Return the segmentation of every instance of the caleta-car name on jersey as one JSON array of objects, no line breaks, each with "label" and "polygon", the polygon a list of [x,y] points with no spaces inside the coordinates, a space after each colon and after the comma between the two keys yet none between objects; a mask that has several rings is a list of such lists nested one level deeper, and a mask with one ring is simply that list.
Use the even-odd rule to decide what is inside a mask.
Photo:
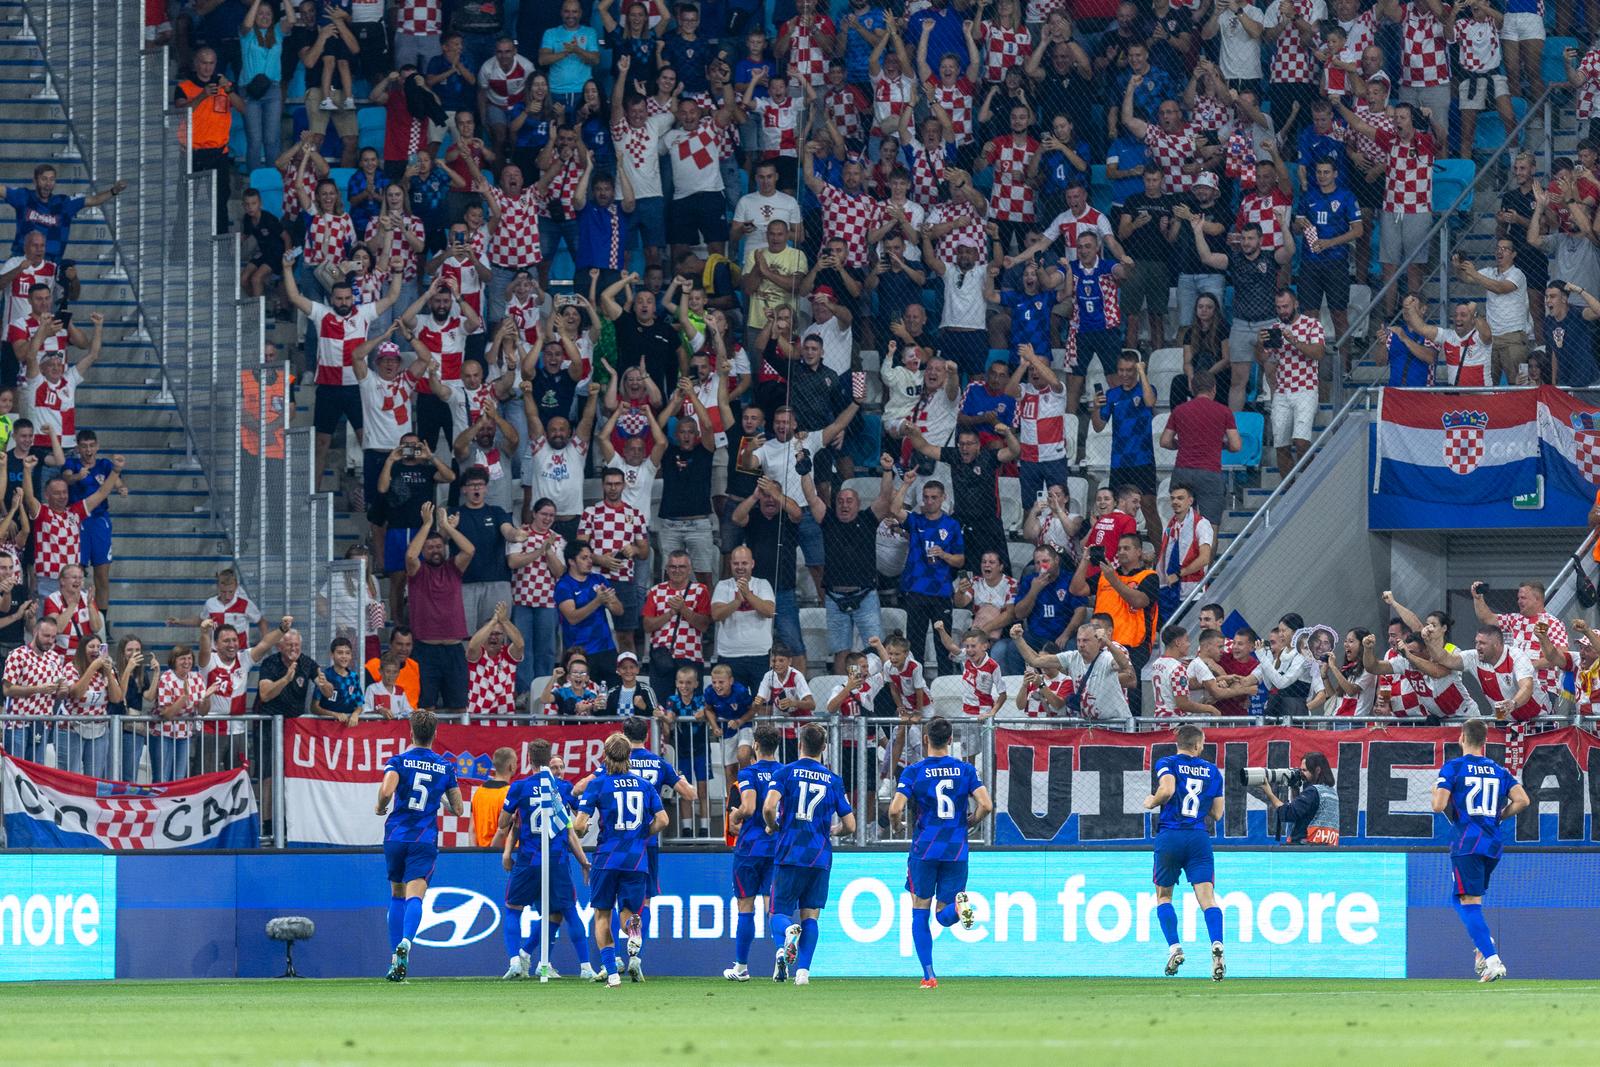
[{"label": "caleta-car name on jersey", "polygon": [[434,771],[444,759],[431,751],[428,756],[416,756],[402,755],[400,759],[401,766],[407,770]]}]

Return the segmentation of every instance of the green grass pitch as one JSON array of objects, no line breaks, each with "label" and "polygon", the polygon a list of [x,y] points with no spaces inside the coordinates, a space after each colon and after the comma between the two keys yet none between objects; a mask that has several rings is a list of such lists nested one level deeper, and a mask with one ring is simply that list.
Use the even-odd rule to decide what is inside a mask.
[{"label": "green grass pitch", "polygon": [[915,980],[816,980],[807,988],[780,986],[759,977],[742,986],[711,979],[659,979],[611,990],[568,978],[550,983],[419,978],[399,986],[373,980],[60,983],[1,986],[3,1062],[16,1064],[373,1063],[408,1065],[492,1063],[672,1065],[681,1064],[909,1067],[1140,1064],[1264,1064],[1449,1065],[1506,1062],[1550,1066],[1600,1063],[1600,982],[1502,982],[1485,988],[1472,981],[1203,980],[1017,980],[949,979],[936,990],[921,991]]}]

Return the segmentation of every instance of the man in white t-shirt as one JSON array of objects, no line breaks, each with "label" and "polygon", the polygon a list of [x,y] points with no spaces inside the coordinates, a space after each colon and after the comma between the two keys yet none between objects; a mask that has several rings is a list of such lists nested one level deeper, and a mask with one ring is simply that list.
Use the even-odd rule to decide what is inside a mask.
[{"label": "man in white t-shirt", "polygon": [[1418,668],[1433,677],[1440,677],[1451,670],[1474,674],[1490,705],[1493,718],[1519,724],[1536,718],[1550,710],[1552,694],[1544,687],[1537,684],[1530,656],[1506,648],[1504,632],[1497,626],[1484,624],[1476,632],[1474,648],[1452,653],[1443,648],[1443,634],[1437,631],[1428,634],[1429,663],[1415,662]]},{"label": "man in white t-shirt", "polygon": [[1074,681],[1074,693],[1069,714],[1076,717],[1114,723],[1131,723],[1132,715],[1127,697],[1127,689],[1139,684],[1139,678],[1125,650],[1113,642],[1106,642],[1094,624],[1084,624],[1077,632],[1077,649],[1057,654],[1036,652],[1027,645],[1023,624],[1012,625],[1010,633],[1014,646],[1027,665],[1042,668],[1045,661],[1054,659]]},{"label": "man in white t-shirt", "polygon": [[723,131],[733,123],[732,110],[727,104],[706,116],[695,99],[681,98],[677,105],[677,127],[668,131],[660,140],[660,150],[670,161],[674,187],[672,207],[665,223],[674,264],[694,245],[704,242],[709,254],[725,253],[728,230],[725,222],[726,202],[721,166],[724,149]]},{"label": "man in white t-shirt", "polygon": [[754,575],[754,558],[749,548],[740,545],[728,556],[732,577],[719,581],[713,591],[711,601],[711,621],[716,624],[716,647],[719,662],[728,664],[739,682],[755,693],[768,669],[768,654],[773,645],[773,630],[776,607],[775,595],[769,582]]},{"label": "man in white t-shirt", "polygon": [[40,353],[39,335],[51,331],[54,320],[47,317],[41,331],[17,349],[24,377],[21,393],[21,412],[32,419],[40,446],[56,438],[64,450],[76,447],[76,390],[83,383],[85,374],[100,357],[103,335],[103,315],[95,313],[90,316],[93,328],[87,351],[73,366],[67,366],[65,349],[56,349]]},{"label": "man in white t-shirt", "polygon": [[1161,634],[1163,649],[1162,655],[1151,661],[1150,669],[1154,700],[1154,714],[1157,718],[1189,714],[1215,716],[1221,714],[1213,705],[1191,698],[1189,688],[1189,660],[1190,640],[1188,629],[1175,624],[1165,627]]},{"label": "man in white t-shirt", "polygon": [[[369,509],[379,496],[377,485],[383,466],[404,435],[413,432],[419,388],[426,383],[435,396],[448,396],[448,391],[440,380],[430,354],[397,320],[389,329],[359,346],[353,357],[353,367],[361,396],[364,427],[362,443],[364,497]],[[405,335],[417,356],[410,366],[402,371],[402,355],[398,344],[387,339],[398,331]],[[372,545],[383,545],[383,525],[374,523]]]},{"label": "man in white t-shirt", "polygon": [[1421,301],[1414,295],[1407,295],[1402,302],[1402,311],[1408,327],[1439,353],[1434,365],[1434,384],[1468,387],[1489,387],[1493,381],[1492,336],[1488,322],[1480,315],[1477,303],[1473,301],[1461,301],[1454,304],[1450,326],[1434,326],[1423,321]]},{"label": "man in white t-shirt", "polygon": [[624,476],[623,502],[643,514],[647,526],[653,523],[652,491],[658,468],[669,442],[655,418],[647,416],[646,421],[651,437],[649,443],[641,436],[627,436],[620,454],[613,446],[611,437],[623,408],[621,404],[602,427],[597,439],[602,469],[620,470]]},{"label": "man in white t-shirt", "polygon": [[506,142],[508,123],[507,108],[523,96],[527,81],[537,68],[533,62],[519,54],[515,40],[507,35],[496,40],[494,54],[482,64],[477,73],[477,85],[479,118],[490,130],[495,151],[503,150]]},{"label": "man in white t-shirt", "polygon": [[1510,239],[1502,238],[1495,242],[1495,265],[1479,271],[1458,255],[1452,255],[1452,261],[1462,281],[1484,287],[1486,292],[1485,315],[1492,338],[1491,344],[1496,367],[1511,382],[1518,381],[1519,365],[1527,362],[1532,323],[1528,303],[1528,284],[1524,273],[1515,265],[1516,249]]},{"label": "man in white t-shirt", "polygon": [[613,119],[611,130],[619,169],[627,176],[635,197],[634,226],[640,237],[648,266],[661,266],[663,249],[667,245],[666,218],[659,160],[662,138],[672,128],[674,120],[670,113],[650,115],[643,97],[629,97],[631,59],[625,54],[617,57],[611,108]]},{"label": "man in white t-shirt", "polygon": [[813,292],[811,303],[812,322],[802,333],[802,339],[817,336],[823,345],[823,365],[839,375],[846,375],[851,371],[853,350],[853,324],[850,312],[835,302],[835,295],[830,286],[822,285]]},{"label": "man in white t-shirt", "polygon": [[1261,55],[1261,40],[1266,16],[1261,8],[1244,0],[1219,0],[1212,7],[1209,17],[1200,30],[1201,39],[1209,41],[1216,37],[1220,40],[1219,67],[1225,80],[1231,85],[1237,82],[1253,83],[1259,94],[1262,74]]},{"label": "man in white t-shirt", "polygon": [[5,293],[4,324],[25,320],[31,311],[28,295],[34,285],[43,285],[50,289],[53,299],[60,269],[56,263],[45,258],[46,241],[43,231],[33,230],[24,239],[23,254],[9,258],[0,267],[0,283]]},{"label": "man in white t-shirt", "polygon": [[593,428],[598,392],[591,391],[575,431],[565,417],[555,416],[546,424],[540,418],[530,390],[524,394],[524,409],[529,428],[530,453],[523,465],[523,522],[531,522],[534,502],[546,497],[556,505],[557,517],[552,527],[570,543],[576,541],[578,524],[584,505],[583,495],[584,463],[588,440]]},{"label": "man in white t-shirt", "polygon": [[730,245],[735,245],[754,233],[758,242],[765,233],[767,224],[776,218],[788,222],[791,234],[797,244],[802,242],[802,218],[798,200],[777,188],[778,175],[776,163],[770,159],[757,164],[754,174],[755,191],[743,195],[737,203],[730,232]]}]

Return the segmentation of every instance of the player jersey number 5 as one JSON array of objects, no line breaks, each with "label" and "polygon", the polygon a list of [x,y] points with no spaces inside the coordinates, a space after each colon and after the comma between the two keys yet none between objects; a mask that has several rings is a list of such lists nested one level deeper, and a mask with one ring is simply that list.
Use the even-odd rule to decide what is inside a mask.
[{"label": "player jersey number 5", "polygon": [[429,785],[433,777],[429,772],[415,772],[413,776],[411,794],[406,804],[409,810],[420,812],[426,811],[429,792]]}]

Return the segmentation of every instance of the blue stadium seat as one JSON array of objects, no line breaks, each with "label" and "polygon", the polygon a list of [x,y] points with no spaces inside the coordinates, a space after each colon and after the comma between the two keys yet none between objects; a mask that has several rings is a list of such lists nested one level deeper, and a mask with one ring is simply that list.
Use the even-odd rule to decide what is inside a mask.
[{"label": "blue stadium seat", "polygon": [[859,468],[876,468],[880,460],[881,452],[882,416],[875,413],[865,413],[861,415],[862,423],[862,431],[858,434],[850,436],[847,440],[848,445],[847,452]]},{"label": "blue stadium seat", "polygon": [[1092,164],[1089,190],[1091,206],[1108,215],[1112,204],[1112,188],[1111,183],[1107,176],[1107,167],[1103,164]]},{"label": "blue stadium seat", "polygon": [[1542,77],[1547,86],[1567,81],[1567,73],[1563,53],[1566,48],[1576,49],[1581,57],[1585,50],[1581,40],[1571,37],[1546,36],[1542,53]]},{"label": "blue stadium seat", "polygon": [[[1506,129],[1497,111],[1485,111],[1479,115],[1473,146],[1474,152],[1486,155],[1491,154],[1506,141]],[[1512,107],[1514,116],[1519,123],[1526,114],[1529,104],[1520,97],[1512,97]]]},{"label": "blue stadium seat", "polygon": [[329,169],[328,178],[335,183],[342,203],[346,199],[349,181],[356,171],[355,168],[343,167],[335,167]]},{"label": "blue stadium seat", "polygon": [[384,140],[386,112],[382,106],[365,106],[357,111],[358,144],[361,148],[372,147],[378,150],[381,156]]},{"label": "blue stadium seat", "polygon": [[[1456,209],[1464,213],[1472,210],[1473,200],[1472,188],[1476,175],[1476,166],[1471,160],[1455,159],[1443,159],[1435,162],[1433,171],[1432,210],[1436,212],[1447,211],[1465,190],[1465,198]],[[1483,123],[1489,116],[1485,115],[1480,118],[1480,132]]]},{"label": "blue stadium seat", "polygon": [[1237,452],[1224,452],[1221,458],[1223,470],[1247,468],[1257,466],[1261,463],[1264,438],[1264,418],[1260,413],[1247,411],[1235,413],[1235,422],[1241,438],[1241,449]]},{"label": "blue stadium seat", "polygon": [[253,170],[249,176],[250,185],[260,192],[264,211],[281,216],[284,191],[281,173],[274,167],[261,167]]},{"label": "blue stadium seat", "polygon": [[230,156],[236,161],[247,160],[248,142],[244,123],[242,119],[231,123],[228,148]]},{"label": "blue stadium seat", "polygon": [[285,103],[300,103],[304,99],[306,84],[306,67],[302,64],[296,64],[294,71],[285,87]]}]

